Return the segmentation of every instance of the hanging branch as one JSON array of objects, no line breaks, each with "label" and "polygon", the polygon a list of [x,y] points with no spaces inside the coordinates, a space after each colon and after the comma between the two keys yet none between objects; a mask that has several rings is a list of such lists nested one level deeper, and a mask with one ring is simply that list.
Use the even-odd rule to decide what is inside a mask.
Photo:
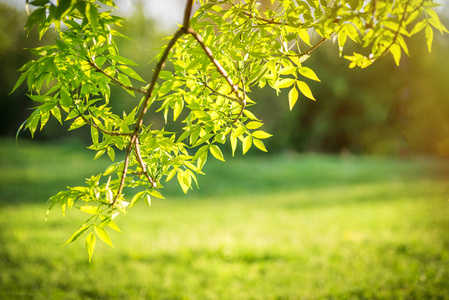
[{"label": "hanging branch", "polygon": [[[185,11],[184,15],[184,19],[183,26],[179,29],[176,32],[172,38],[167,45],[158,63],[154,72],[148,89],[146,92],[141,109],[138,116],[133,132],[126,151],[123,170],[121,176],[119,187],[114,199],[111,204],[111,206],[114,206],[122,192],[124,185],[129,164],[132,146],[136,144],[138,137],[140,129],[143,123],[143,119],[148,110],[150,101],[153,95],[153,92],[159,75],[165,64],[165,62],[168,57],[170,51],[175,45],[177,41],[180,37],[188,32],[188,28],[189,24],[190,16],[193,4],[193,0],[188,0]],[[152,181],[149,182],[153,183]]]}]

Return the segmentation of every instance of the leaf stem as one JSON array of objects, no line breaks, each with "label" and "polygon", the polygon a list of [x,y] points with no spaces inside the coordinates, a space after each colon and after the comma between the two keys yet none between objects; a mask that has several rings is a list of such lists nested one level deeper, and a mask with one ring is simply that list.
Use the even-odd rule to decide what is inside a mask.
[{"label": "leaf stem", "polygon": [[113,136],[131,136],[132,134],[130,131],[129,133],[123,132],[118,132],[110,131],[106,130],[91,122],[86,118],[86,116],[78,111],[78,115],[90,126],[105,134]]}]

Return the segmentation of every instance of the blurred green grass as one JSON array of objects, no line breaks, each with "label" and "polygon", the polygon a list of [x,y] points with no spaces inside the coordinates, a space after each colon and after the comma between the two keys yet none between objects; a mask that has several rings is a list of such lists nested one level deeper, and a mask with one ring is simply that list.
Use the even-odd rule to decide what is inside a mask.
[{"label": "blurred green grass", "polygon": [[199,176],[200,188],[184,196],[176,184],[168,185],[165,191],[166,200],[154,200],[152,209],[140,204],[117,221],[124,234],[112,233],[114,249],[98,243],[93,262],[89,265],[82,240],[69,246],[60,247],[85,218],[76,209],[64,217],[55,209],[45,223],[46,198],[69,185],[81,184],[92,172],[101,172],[108,163],[106,159],[92,161],[92,154],[79,143],[44,144],[20,139],[17,146],[11,140],[0,140],[0,299],[449,299],[449,238],[448,165],[446,161],[428,158],[345,157],[313,154],[268,156],[228,157],[226,163],[210,160],[206,168],[206,176]]}]

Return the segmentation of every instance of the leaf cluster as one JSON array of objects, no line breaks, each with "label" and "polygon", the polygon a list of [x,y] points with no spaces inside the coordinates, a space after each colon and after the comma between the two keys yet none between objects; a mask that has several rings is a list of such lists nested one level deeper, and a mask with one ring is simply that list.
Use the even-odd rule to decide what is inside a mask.
[{"label": "leaf cluster", "polygon": [[[442,32],[447,32],[432,9],[433,4],[430,0],[385,1],[340,0],[336,1],[315,0],[299,1],[287,0],[273,1],[270,8],[263,10],[257,1],[201,0],[199,9],[192,15],[193,0],[187,1],[183,23],[155,58],[158,62],[150,80],[143,79],[133,68],[136,64],[130,59],[120,55],[115,38],[127,38],[118,32],[123,20],[106,9],[116,7],[112,0],[93,1],[83,0],[60,1],[36,0],[27,3],[34,8],[25,26],[28,32],[36,25],[41,38],[52,25],[60,37],[54,43],[30,50],[39,58],[27,63],[20,69],[22,73],[13,91],[26,81],[29,89],[29,97],[38,105],[22,126],[34,135],[37,129],[42,129],[52,115],[61,123],[69,122],[71,131],[86,125],[90,127],[92,144],[89,148],[95,152],[94,160],[106,153],[113,163],[102,173],[87,179],[85,186],[71,187],[50,198],[49,210],[59,203],[63,212],[76,206],[89,217],[65,244],[70,243],[85,235],[88,255],[91,261],[97,238],[113,246],[106,228],[120,231],[114,219],[142,200],[151,206],[151,197],[164,198],[160,192],[164,183],[175,178],[184,192],[198,184],[197,179],[210,155],[219,160],[225,161],[221,148],[229,140],[233,155],[240,144],[244,155],[253,146],[267,152],[263,140],[272,136],[261,129],[264,124],[249,109],[257,102],[250,98],[251,89],[268,86],[277,91],[287,88],[290,110],[301,97],[316,100],[307,82],[320,80],[315,72],[305,65],[312,52],[327,40],[336,39],[341,53],[349,38],[372,52],[368,56],[357,53],[344,57],[351,62],[349,67],[366,67],[389,51],[399,64],[401,50],[408,54],[405,38],[424,30],[430,51],[434,27]],[[119,86],[129,93],[135,104],[132,110],[119,115],[113,113],[109,102],[112,85]],[[182,129],[178,132],[170,132],[143,121],[151,105],[164,116],[165,122],[182,122]],[[128,202],[123,192],[124,188],[143,188]],[[125,152],[124,160],[116,160],[116,151]],[[312,42],[315,34],[320,36],[318,41]],[[170,70],[163,67],[171,64]]]}]

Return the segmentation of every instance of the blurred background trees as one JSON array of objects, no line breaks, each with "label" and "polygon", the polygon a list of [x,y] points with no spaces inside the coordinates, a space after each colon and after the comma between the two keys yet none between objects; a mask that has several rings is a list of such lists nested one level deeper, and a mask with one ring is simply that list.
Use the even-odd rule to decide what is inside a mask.
[{"label": "blurred background trees", "polygon": [[[366,69],[348,69],[348,61],[339,58],[337,45],[330,40],[316,50],[305,64],[315,70],[322,83],[309,82],[317,102],[302,98],[291,113],[288,108],[287,92],[277,95],[268,89],[256,90],[249,96],[258,103],[253,109],[257,116],[265,121],[265,130],[275,135],[266,142],[270,152],[303,151],[342,153],[403,155],[413,154],[449,156],[449,56],[449,40],[435,31],[434,47],[429,55],[424,38],[413,38],[410,42],[411,58],[403,56],[400,67],[396,67],[392,58],[388,56]],[[53,38],[50,33],[40,43],[32,33],[29,39],[25,38],[26,32],[22,29],[26,21],[26,12],[23,6],[13,7],[4,0],[0,4],[0,99],[0,137],[13,137],[20,125],[30,113],[27,109],[33,105],[26,95],[26,87],[22,87],[12,95],[8,95],[20,74],[15,71],[33,56],[25,48],[35,47]],[[163,45],[162,37],[172,34],[178,16],[174,11],[183,9],[183,0],[167,0],[168,10],[164,11],[167,18],[153,19],[162,14],[155,5],[157,1],[124,1],[118,1],[119,8],[131,16],[126,22],[125,35],[132,36],[133,40],[120,39],[121,54],[143,65],[136,69],[145,79],[150,77],[152,66],[150,62],[154,55],[154,49]],[[66,129],[53,120],[45,131],[35,134],[39,139],[58,139]],[[132,107],[134,103],[125,92],[117,90],[112,93],[114,104],[120,110]],[[71,133],[73,137],[89,140],[89,130],[78,130]],[[447,8],[442,8],[440,14],[443,23],[448,27],[449,18]],[[28,137],[28,133],[21,133],[21,137]],[[154,123],[162,122],[156,119]]]}]

